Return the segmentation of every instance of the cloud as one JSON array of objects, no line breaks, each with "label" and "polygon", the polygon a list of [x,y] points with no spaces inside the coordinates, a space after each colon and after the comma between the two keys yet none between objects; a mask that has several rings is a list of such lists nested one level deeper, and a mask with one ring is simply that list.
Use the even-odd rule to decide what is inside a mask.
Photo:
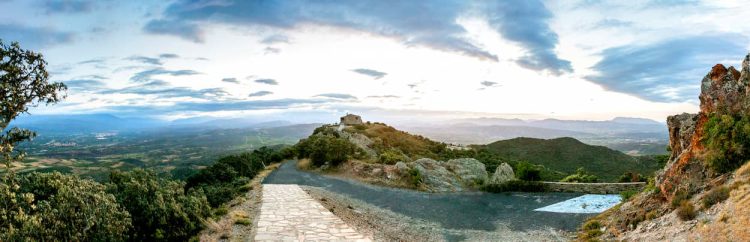
[{"label": "cloud", "polygon": [[233,83],[237,84],[241,83],[236,79],[238,78],[223,78],[222,81],[225,82]]},{"label": "cloud", "polygon": [[525,68],[540,71],[547,71],[552,74],[557,75],[567,72],[573,71],[570,61],[559,59],[554,50],[558,42],[558,36],[549,26],[547,22],[552,17],[552,13],[539,1],[487,1],[487,17],[490,24],[493,27],[506,39],[516,42],[526,49],[526,55],[516,60],[517,64]]},{"label": "cloud", "polygon": [[357,100],[357,97],[354,96],[349,94],[333,93],[324,93],[326,94],[321,94],[314,96],[317,97],[323,97],[336,99],[349,100]]},{"label": "cloud", "polygon": [[[461,10],[469,7],[463,1],[449,0],[439,4],[417,1],[390,2],[373,0],[364,2],[338,1],[322,1],[318,2],[298,1],[229,1],[195,2],[187,1],[178,1],[167,7],[164,13],[165,18],[151,21],[144,27],[146,31],[151,33],[176,35],[192,41],[201,42],[203,38],[198,23],[211,21],[236,25],[259,25],[280,28],[291,28],[306,23],[313,23],[367,31],[400,39],[405,42],[416,43],[489,59],[496,59],[496,57],[477,47],[462,38],[467,31],[455,22]],[[420,12],[420,18],[413,18],[415,12]]]},{"label": "cloud", "polygon": [[616,47],[607,49],[602,52],[602,59],[591,68],[598,73],[584,78],[609,90],[630,94],[652,101],[663,102],[673,102],[694,101],[699,92],[700,80],[716,62],[723,60],[739,60],[746,52],[745,47],[749,38],[734,34],[715,34],[680,38],[662,41],[645,45]]},{"label": "cloud", "polygon": [[127,60],[139,62],[146,64],[157,65],[161,65],[163,64],[159,58],[154,58],[142,56],[130,56],[132,57],[124,58]]},{"label": "cloud", "polygon": [[373,79],[379,79],[388,74],[386,73],[375,70],[370,69],[358,68],[360,69],[356,69],[352,70],[352,71],[360,74],[370,76],[375,78]]},{"label": "cloud", "polygon": [[77,13],[84,13],[92,11],[94,8],[94,2],[85,0],[47,0],[43,1],[41,6],[44,11],[48,14],[53,14],[64,13],[68,14]]},{"label": "cloud", "polygon": [[270,47],[266,47],[264,50],[264,54],[277,54],[281,52],[281,49],[277,48]]},{"label": "cloud", "polygon": [[223,97],[231,95],[222,88],[194,89],[183,87],[173,87],[163,81],[154,81],[119,89],[111,89],[98,92],[101,94],[126,94],[149,95],[154,95],[160,98],[190,97],[194,98],[210,100],[214,101],[219,100]]},{"label": "cloud", "polygon": [[258,79],[253,82],[264,84],[271,85],[278,85],[278,82],[276,80],[272,79]]},{"label": "cloud", "polygon": [[257,97],[269,95],[274,93],[273,92],[267,91],[257,91],[259,92],[255,92],[248,95],[248,97]]},{"label": "cloud", "polygon": [[401,98],[400,96],[394,95],[370,95],[372,96],[367,96],[367,98],[383,99],[396,98]]},{"label": "cloud", "polygon": [[161,59],[168,59],[179,58],[179,55],[172,53],[162,53],[164,54],[160,54],[159,57]]},{"label": "cloud", "polygon": [[196,75],[201,73],[193,70],[168,70],[161,68],[154,68],[148,70],[142,71],[135,74],[130,78],[130,81],[143,83],[144,82],[153,81],[152,77],[156,75],[184,76],[191,75]]},{"label": "cloud", "polygon": [[132,113],[140,115],[160,115],[179,112],[204,112],[227,111],[250,110],[257,110],[280,109],[285,110],[296,107],[310,105],[322,104],[331,102],[330,100],[316,99],[289,99],[255,100],[232,101],[216,102],[178,102],[172,105],[162,106],[132,106],[134,105],[108,107],[107,110],[118,113]]},{"label": "cloud", "polygon": [[284,35],[274,34],[276,35],[271,35],[261,40],[261,43],[266,44],[271,44],[284,43],[288,43],[290,42],[288,37]]},{"label": "cloud", "polygon": [[[556,75],[573,71],[569,61],[558,58],[554,50],[559,38],[546,23],[552,18],[552,14],[540,0],[514,1],[479,1],[443,0],[438,2],[426,1],[386,1],[374,0],[352,1],[339,0],[327,1],[300,1],[290,0],[248,1],[236,0],[214,1],[200,1],[178,0],[167,7],[163,14],[164,18],[149,21],[144,28],[148,33],[175,35],[194,42],[202,42],[204,38],[200,25],[209,22],[229,24],[239,26],[266,26],[284,29],[290,29],[305,24],[317,24],[364,31],[397,39],[408,45],[419,45],[445,51],[455,52],[482,59],[497,61],[496,55],[466,39],[467,30],[457,23],[459,18],[468,15],[480,15],[487,18],[491,26],[506,39],[517,43],[526,49],[525,55],[515,61],[522,67],[540,71],[547,71]],[[284,41],[284,37],[270,36],[260,42],[267,43],[274,43]]]},{"label": "cloud", "polygon": [[105,87],[104,83],[98,80],[88,79],[72,79],[74,80],[60,81],[63,83],[67,86],[69,90],[82,91],[91,91],[101,89]]},{"label": "cloud", "polygon": [[487,87],[492,87],[497,85],[498,84],[497,82],[487,81],[483,81],[479,83],[482,84],[480,85]]},{"label": "cloud", "polygon": [[1,38],[5,44],[9,44],[12,42],[19,42],[22,48],[33,50],[54,45],[68,43],[73,40],[73,34],[66,32],[57,31],[49,28],[32,27],[24,26],[20,24],[6,24],[0,23],[0,34]]},{"label": "cloud", "polygon": [[179,36],[185,39],[198,43],[204,42],[203,32],[198,28],[196,24],[187,23],[180,21],[151,20],[144,26],[144,30],[148,33],[156,34],[171,35]]},{"label": "cloud", "polygon": [[104,58],[94,58],[96,59],[91,59],[83,61],[78,62],[78,64],[102,64],[106,61],[105,60]]},{"label": "cloud", "polygon": [[625,21],[616,19],[607,18],[593,24],[592,28],[597,29],[617,28],[622,27],[629,27],[633,25],[634,23],[629,21]]}]

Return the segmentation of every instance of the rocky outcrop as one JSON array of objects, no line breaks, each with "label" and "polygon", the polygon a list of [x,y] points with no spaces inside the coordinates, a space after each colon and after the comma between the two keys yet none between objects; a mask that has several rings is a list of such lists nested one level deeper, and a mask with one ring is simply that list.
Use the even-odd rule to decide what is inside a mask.
[{"label": "rocky outcrop", "polygon": [[[667,122],[669,129],[671,155],[665,167],[657,174],[655,184],[659,190],[652,192],[644,192],[618,207],[604,213],[594,219],[603,223],[605,233],[601,238],[605,240],[635,240],[642,241],[671,239],[678,240],[687,240],[691,238],[698,241],[716,241],[701,239],[700,227],[710,227],[716,222],[716,228],[727,228],[727,221],[739,216],[745,218],[750,215],[744,214],[735,214],[738,210],[726,211],[732,216],[717,216],[715,211],[699,211],[697,220],[682,221],[676,217],[674,208],[669,206],[679,193],[687,195],[689,203],[696,204],[712,189],[719,186],[732,187],[747,185],[750,192],[750,184],[732,185],[737,183],[737,174],[717,174],[707,167],[706,160],[707,151],[703,144],[706,132],[704,126],[712,115],[730,114],[735,115],[741,114],[750,115],[750,54],[744,58],[741,70],[719,64],[715,65],[701,81],[700,112],[696,114],[685,113],[668,117]],[[741,223],[736,229],[719,233],[724,236],[728,232],[744,231],[749,233],[745,223]],[[731,191],[732,197],[747,195],[740,190]],[[736,171],[741,174],[744,169],[750,172],[750,163]],[[721,210],[722,206],[713,206],[712,210]],[[705,221],[700,226],[695,221]],[[651,221],[643,222],[644,218]]]},{"label": "rocky outcrop", "polygon": [[489,184],[500,184],[516,179],[515,176],[514,172],[512,167],[506,163],[502,163],[497,167],[490,180],[489,179]]},{"label": "rocky outcrop", "polygon": [[427,191],[436,192],[442,192],[463,191],[463,185],[455,175],[443,166],[440,162],[427,158],[417,159],[415,162],[409,164],[414,169],[418,171],[422,178],[422,185]]},{"label": "rocky outcrop", "polygon": [[445,162],[445,167],[450,171],[454,173],[465,185],[472,186],[479,184],[483,184],[488,178],[488,174],[483,163],[473,158],[462,158],[458,159],[453,159]]},{"label": "rocky outcrop", "polygon": [[701,80],[700,109],[699,114],[682,114],[668,117],[667,121],[670,134],[670,141],[671,157],[665,168],[657,177],[657,183],[663,197],[670,202],[677,190],[693,193],[701,189],[710,175],[703,160],[705,151],[702,141],[704,134],[703,127],[711,114],[729,114],[750,113],[750,54],[743,59],[742,70],[738,71],[733,67],[726,68],[723,64],[716,64],[707,75]]}]

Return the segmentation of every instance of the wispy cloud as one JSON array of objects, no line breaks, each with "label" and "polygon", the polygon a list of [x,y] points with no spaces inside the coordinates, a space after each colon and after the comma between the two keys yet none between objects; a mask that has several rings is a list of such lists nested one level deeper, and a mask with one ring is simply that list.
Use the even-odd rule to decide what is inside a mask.
[{"label": "wispy cloud", "polygon": [[257,97],[269,95],[273,94],[273,92],[267,91],[257,91],[259,92],[255,92],[248,95],[248,97]]},{"label": "wispy cloud", "polygon": [[143,56],[133,56],[125,58],[127,60],[138,62],[146,64],[155,65],[161,65],[163,64],[159,58],[155,58]]},{"label": "wispy cloud", "polygon": [[357,100],[357,97],[354,96],[349,94],[335,93],[324,93],[326,94],[321,94],[314,96],[317,97],[323,97],[336,99],[349,100]]},{"label": "wispy cloud", "polygon": [[172,53],[164,53],[159,55],[159,58],[164,59],[168,59],[179,58],[179,55]]},{"label": "wispy cloud", "polygon": [[375,70],[362,68],[358,68],[360,69],[356,69],[352,70],[352,71],[360,74],[369,76],[374,78],[375,79],[379,79],[388,74],[386,73]]},{"label": "wispy cloud", "polygon": [[253,82],[264,84],[271,85],[278,85],[278,82],[276,80],[272,79],[258,79]]},{"label": "wispy cloud", "polygon": [[[259,25],[285,29],[294,28],[302,24],[312,23],[365,31],[401,40],[408,45],[419,45],[441,50],[455,52],[483,59],[497,61],[496,55],[466,39],[467,30],[456,22],[462,16],[472,14],[485,16],[493,27],[505,38],[517,43],[526,49],[526,55],[515,61],[522,67],[549,72],[556,75],[573,71],[570,62],[557,57],[554,49],[558,42],[557,36],[547,24],[552,15],[540,0],[513,2],[442,0],[438,2],[416,1],[382,1],[378,0],[348,1],[339,0],[329,1],[250,1],[230,0],[198,3],[186,0],[179,0],[167,7],[164,13],[164,18],[149,21],[144,28],[148,33],[174,35],[196,42],[202,42],[204,38],[201,25],[206,22],[214,22],[242,26],[252,26]],[[284,37],[270,36],[261,42],[269,44],[287,41]],[[414,13],[420,13],[417,18]]]},{"label": "wispy cloud", "polygon": [[674,102],[693,101],[698,94],[700,85],[695,79],[706,74],[715,63],[720,60],[731,60],[744,55],[749,38],[739,35],[728,35],[716,35],[698,36],[667,40],[650,44],[634,46],[625,46],[607,49],[602,52],[602,60],[592,67],[598,73],[584,78],[598,84],[609,90],[630,94],[652,101],[665,102]]},{"label": "wispy cloud", "polygon": [[83,0],[46,0],[42,2],[41,6],[47,14],[57,14],[64,13],[66,14],[91,12],[94,8],[95,1]]},{"label": "wispy cloud", "polygon": [[225,82],[239,84],[240,82],[236,79],[238,78],[223,78],[222,81]]},{"label": "wispy cloud", "polygon": [[201,73],[193,70],[168,70],[161,68],[155,68],[139,72],[131,76],[130,80],[134,82],[142,82],[140,83],[151,81],[153,80],[152,76],[160,75],[181,76],[196,75]]}]

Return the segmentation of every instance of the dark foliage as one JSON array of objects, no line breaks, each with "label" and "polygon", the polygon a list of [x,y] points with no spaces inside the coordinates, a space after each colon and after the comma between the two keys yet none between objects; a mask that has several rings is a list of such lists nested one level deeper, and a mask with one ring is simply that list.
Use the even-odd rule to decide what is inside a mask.
[{"label": "dark foliage", "polygon": [[707,161],[709,167],[714,171],[720,173],[730,172],[739,167],[750,159],[750,116],[744,115],[726,115],[712,114],[706,123],[704,128],[706,133],[702,141],[706,146],[708,152]]},{"label": "dark foliage", "polygon": [[543,192],[547,191],[547,187],[544,183],[533,181],[516,180],[512,180],[501,184],[491,184],[485,185],[480,188],[483,191],[496,193],[503,192],[511,192],[515,191],[524,192]]},{"label": "dark foliage", "polygon": [[520,162],[516,165],[515,169],[515,173],[517,178],[524,181],[537,181],[541,180],[541,169],[538,167],[530,163],[526,162]]},{"label": "dark foliage", "polygon": [[724,186],[720,186],[722,187],[717,187],[709,191],[702,199],[702,203],[704,208],[709,208],[715,204],[719,203],[729,198],[729,194],[730,192],[729,188],[728,188]]}]

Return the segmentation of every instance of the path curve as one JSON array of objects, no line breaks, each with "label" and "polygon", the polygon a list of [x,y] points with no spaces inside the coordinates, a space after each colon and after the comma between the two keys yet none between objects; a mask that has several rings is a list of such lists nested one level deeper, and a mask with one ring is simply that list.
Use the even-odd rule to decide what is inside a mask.
[{"label": "path curve", "polygon": [[264,184],[261,209],[257,225],[255,241],[373,241],[370,237],[359,233],[321,205],[297,185]]}]

